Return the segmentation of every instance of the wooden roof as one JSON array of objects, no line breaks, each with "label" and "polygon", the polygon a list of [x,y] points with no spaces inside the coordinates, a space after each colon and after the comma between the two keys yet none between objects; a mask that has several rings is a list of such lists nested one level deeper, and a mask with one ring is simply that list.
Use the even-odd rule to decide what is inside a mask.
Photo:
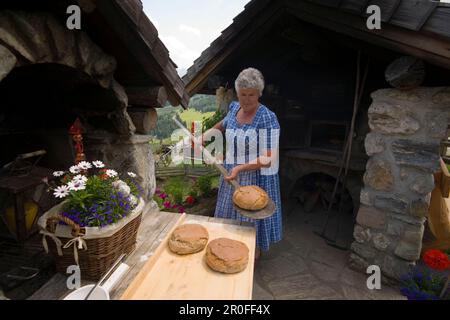
[{"label": "wooden roof", "polygon": [[[244,11],[234,18],[233,23],[207,48],[188,70],[183,78],[188,94],[192,95],[201,89],[208,77],[243,43],[250,40],[253,33],[258,32],[270,25],[272,21],[287,13],[303,21],[379,46],[402,53],[419,57],[434,64],[450,69],[450,5],[426,0],[272,0],[252,0],[245,7]],[[373,3],[381,8],[381,30],[369,30],[366,25],[367,15],[366,8]]]},{"label": "wooden roof", "polygon": [[[141,0],[100,0],[96,1],[99,18],[103,20],[101,24],[105,23],[109,27],[104,31],[112,30],[120,42],[115,42],[111,37],[106,34],[96,39],[101,42],[119,57],[117,73],[121,84],[131,87],[141,87],[150,86],[154,83],[163,85],[167,92],[168,98],[172,105],[181,105],[186,108],[189,102],[189,97],[185,90],[184,83],[178,75],[175,63],[170,59],[168,50],[158,36],[158,31],[143,11],[143,6]],[[112,40],[113,42],[108,43],[104,40]],[[92,19],[97,18],[94,13]],[[119,48],[123,44],[125,48]],[[135,60],[130,63],[130,59]]]},{"label": "wooden roof", "polygon": [[70,0],[1,0],[0,9],[31,11],[49,11],[58,19],[61,24],[65,25],[68,15],[66,11],[69,5],[78,4],[82,8],[81,23],[81,30],[87,34],[104,52],[114,57],[117,62],[117,67],[113,77],[126,89],[130,88],[135,92],[137,88],[143,92],[152,89],[163,88],[163,96],[170,101],[172,105],[181,105],[186,108],[188,106],[189,98],[184,85],[176,70],[177,66],[169,57],[169,52],[158,36],[158,31],[143,11],[143,3],[139,0],[80,0],[76,1]]}]

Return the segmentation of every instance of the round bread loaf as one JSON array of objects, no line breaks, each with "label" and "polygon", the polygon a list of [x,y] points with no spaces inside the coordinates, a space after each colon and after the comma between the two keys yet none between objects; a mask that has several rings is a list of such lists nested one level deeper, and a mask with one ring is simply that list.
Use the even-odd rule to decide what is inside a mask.
[{"label": "round bread loaf", "polygon": [[246,210],[259,210],[265,208],[269,202],[269,198],[267,194],[263,189],[259,187],[254,185],[248,186],[241,186],[234,192],[233,197],[233,202],[239,207]]},{"label": "round bread loaf", "polygon": [[207,229],[201,225],[197,224],[183,224],[175,229],[172,234],[168,242],[170,250],[173,252],[181,255],[194,253],[203,250],[208,242],[209,237]]},{"label": "round bread loaf", "polygon": [[226,238],[219,238],[211,241],[208,245],[206,251],[206,263],[213,270],[228,274],[241,272],[245,269],[248,263],[249,255],[249,248],[242,242]]}]

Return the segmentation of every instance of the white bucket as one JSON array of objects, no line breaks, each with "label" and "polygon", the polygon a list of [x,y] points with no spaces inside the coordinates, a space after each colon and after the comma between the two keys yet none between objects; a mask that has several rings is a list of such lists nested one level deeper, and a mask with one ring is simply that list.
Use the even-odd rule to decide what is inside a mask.
[{"label": "white bucket", "polygon": [[[90,291],[90,290],[96,285],[92,284],[91,285],[87,285],[80,288],[72,292],[63,299],[65,300],[84,300],[87,295],[88,295]],[[109,292],[99,285],[92,293],[89,297],[88,300],[110,300]]]},{"label": "white bucket", "polygon": [[[108,279],[104,282],[102,286],[98,286],[92,293],[87,300],[110,300],[109,293],[121,279],[125,275],[129,268],[128,264],[121,263]],[[84,299],[92,288],[96,285],[91,284],[82,287],[72,292],[65,297],[64,300],[84,300]]]}]

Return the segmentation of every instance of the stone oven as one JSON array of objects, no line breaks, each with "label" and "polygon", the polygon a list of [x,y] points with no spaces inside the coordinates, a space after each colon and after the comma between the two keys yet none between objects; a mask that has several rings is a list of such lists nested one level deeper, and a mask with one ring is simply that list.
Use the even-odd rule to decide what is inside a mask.
[{"label": "stone oven", "polygon": [[[196,60],[183,79],[189,94],[215,92],[232,91],[235,78],[242,69],[251,66],[262,70],[267,86],[260,101],[276,113],[281,126],[280,157],[280,171],[283,214],[289,214],[286,204],[288,199],[301,196],[304,190],[298,191],[299,186],[327,190],[338,178],[344,186],[342,195],[349,199],[354,219],[352,223],[353,239],[349,252],[351,265],[365,272],[367,266],[377,264],[386,277],[397,279],[419,258],[431,191],[434,187],[433,172],[439,168],[439,142],[446,138],[449,106],[449,83],[450,55],[447,49],[450,36],[448,26],[442,22],[450,16],[449,8],[438,3],[399,1],[393,7],[389,2],[371,1],[250,1],[245,8],[200,57]],[[371,4],[381,5],[382,31],[367,29],[365,8]],[[349,164],[344,156],[347,141],[351,141]]]},{"label": "stone oven", "polygon": [[[156,124],[156,108],[163,106],[168,99],[173,105],[187,106],[188,97],[184,90],[184,86],[176,71],[176,65],[171,61],[167,50],[158,37],[158,32],[143,12],[142,3],[137,0],[115,1],[43,1],[3,1],[0,5],[0,132],[0,168],[13,161],[20,154],[44,150],[44,154],[36,165],[51,175],[52,170],[63,170],[74,164],[75,150],[69,130],[76,119],[80,119],[83,129],[84,150],[87,160],[101,160],[113,168],[137,173],[144,190],[144,200],[151,200],[155,187],[154,162],[149,143],[149,134]],[[81,29],[70,29],[65,25],[68,18],[67,8],[75,3],[81,10]],[[0,260],[6,261],[10,258],[4,246],[5,242],[0,242]],[[7,268],[3,265],[0,269],[0,279]],[[2,177],[9,174],[9,170],[2,170]]]},{"label": "stone oven", "polygon": [[[66,9],[71,3],[63,1],[43,1],[38,7],[27,2],[5,2],[0,9],[0,93],[2,97],[2,107],[0,111],[0,126],[2,149],[0,164],[4,164],[12,160],[17,154],[42,149],[48,151],[39,164],[52,169],[62,169],[73,163],[74,153],[68,130],[77,117],[81,120],[84,130],[84,144],[88,160],[100,159],[112,166],[136,171],[142,177],[147,199],[151,197],[154,186],[154,175],[148,135],[156,121],[156,114],[152,108],[160,107],[169,99],[172,103],[186,105],[187,99],[180,80],[176,74],[175,65],[169,60],[167,51],[157,36],[157,31],[143,13],[141,1],[80,1],[82,30],[69,30],[66,26]],[[141,48],[143,53],[129,53]]]}]

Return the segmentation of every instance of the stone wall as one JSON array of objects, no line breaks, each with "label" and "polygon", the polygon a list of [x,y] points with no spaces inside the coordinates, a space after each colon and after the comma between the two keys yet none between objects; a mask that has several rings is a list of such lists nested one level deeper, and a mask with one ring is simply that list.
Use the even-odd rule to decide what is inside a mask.
[{"label": "stone wall", "polygon": [[354,229],[354,241],[351,247],[350,264],[355,268],[365,270],[368,265],[379,265],[383,274],[389,278],[398,279],[420,258],[424,226],[429,205],[431,192],[434,187],[433,173],[439,168],[439,160],[440,140],[447,136],[448,113],[450,108],[450,88],[418,88],[413,90],[405,91],[394,89],[382,89],[371,94],[373,101],[369,109],[369,124],[371,132],[367,134],[365,142],[366,151],[370,158],[367,163],[363,189],[360,196],[361,205],[357,217],[357,222]]},{"label": "stone wall", "polygon": [[[82,31],[70,31],[58,22],[51,14],[43,12],[37,13],[4,10],[0,12],[0,81],[6,77],[14,68],[36,64],[51,63],[67,66],[81,71],[88,75],[98,83],[99,87],[106,89],[105,93],[110,99],[101,99],[95,94],[81,96],[79,103],[95,115],[98,110],[104,117],[104,122],[111,122],[113,130],[108,132],[89,123],[89,114],[83,117],[88,122],[83,124],[86,130],[84,137],[85,154],[88,160],[102,160],[111,168],[124,173],[132,171],[138,174],[144,190],[144,200],[151,199],[155,189],[155,179],[154,160],[149,143],[150,138],[146,135],[135,135],[136,128],[128,112],[128,98],[124,89],[113,77],[117,63],[115,58],[106,54]],[[68,140],[66,145],[58,141],[58,158],[70,145]],[[156,124],[156,113],[153,109],[152,115],[146,118]],[[107,101],[105,105],[101,105],[102,101]]]},{"label": "stone wall", "polygon": [[149,142],[151,136],[143,135],[134,135],[130,137],[120,136],[115,136],[110,134],[92,133],[84,135],[86,157],[90,161],[97,160],[101,160],[109,167],[121,173],[125,174],[130,171],[136,173],[139,181],[144,190],[144,200],[149,201],[152,197],[156,187],[154,159]]}]

